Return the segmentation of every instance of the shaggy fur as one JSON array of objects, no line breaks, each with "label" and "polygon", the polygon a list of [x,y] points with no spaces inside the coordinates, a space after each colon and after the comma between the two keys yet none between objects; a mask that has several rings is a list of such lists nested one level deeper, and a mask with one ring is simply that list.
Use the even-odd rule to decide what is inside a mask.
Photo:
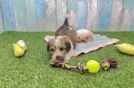
[{"label": "shaggy fur", "polygon": [[63,60],[67,61],[71,58],[74,47],[75,48],[77,41],[77,37],[76,30],[73,29],[73,27],[69,26],[67,18],[66,17],[64,24],[56,31],[55,38],[54,38],[50,40],[49,39],[48,46],[48,52],[49,50],[52,56],[52,60],[58,60],[59,58],[61,59],[65,59]]},{"label": "shaggy fur", "polygon": [[69,37],[72,42],[74,46],[74,49],[76,47],[77,39],[77,35],[76,31],[73,27],[69,25],[68,20],[66,17],[64,24],[56,31],[55,37],[56,36],[67,35],[65,36]]}]

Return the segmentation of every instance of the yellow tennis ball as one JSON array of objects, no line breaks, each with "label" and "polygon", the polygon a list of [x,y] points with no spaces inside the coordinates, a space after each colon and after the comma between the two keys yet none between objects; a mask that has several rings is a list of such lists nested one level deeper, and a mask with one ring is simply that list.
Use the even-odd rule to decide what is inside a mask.
[{"label": "yellow tennis ball", "polygon": [[99,71],[100,67],[100,66],[99,62],[98,62],[94,60],[90,60],[86,63],[86,67],[88,70],[88,72],[93,73],[97,73]]}]

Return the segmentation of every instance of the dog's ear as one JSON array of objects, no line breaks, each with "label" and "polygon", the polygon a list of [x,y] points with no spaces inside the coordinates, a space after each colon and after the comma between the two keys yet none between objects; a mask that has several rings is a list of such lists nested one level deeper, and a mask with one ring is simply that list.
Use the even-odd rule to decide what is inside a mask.
[{"label": "dog's ear", "polygon": [[55,38],[55,36],[51,36],[47,35],[44,37],[44,41],[48,44],[51,40]]},{"label": "dog's ear", "polygon": [[66,42],[66,50],[68,53],[71,49],[71,45],[70,42]]},{"label": "dog's ear", "polygon": [[68,37],[66,36],[64,36],[63,39],[64,42],[66,47],[66,50],[68,53],[71,49],[71,44]]},{"label": "dog's ear", "polygon": [[68,37],[67,36],[63,36],[63,41],[66,47],[66,51],[69,52],[71,49],[71,42],[70,42]]},{"label": "dog's ear", "polygon": [[54,39],[56,37],[47,35],[44,37],[44,40],[47,44],[47,52],[49,52],[50,42],[50,41]]}]

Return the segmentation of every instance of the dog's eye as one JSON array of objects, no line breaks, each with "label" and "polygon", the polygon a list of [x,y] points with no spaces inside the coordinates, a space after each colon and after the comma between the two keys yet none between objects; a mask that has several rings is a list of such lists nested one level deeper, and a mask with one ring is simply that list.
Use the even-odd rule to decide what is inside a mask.
[{"label": "dog's eye", "polygon": [[61,47],[60,50],[61,51],[65,50],[65,48]]},{"label": "dog's eye", "polygon": [[89,39],[89,37],[86,37],[86,39]]},{"label": "dog's eye", "polygon": [[50,50],[51,52],[55,52],[55,49],[51,48]]}]

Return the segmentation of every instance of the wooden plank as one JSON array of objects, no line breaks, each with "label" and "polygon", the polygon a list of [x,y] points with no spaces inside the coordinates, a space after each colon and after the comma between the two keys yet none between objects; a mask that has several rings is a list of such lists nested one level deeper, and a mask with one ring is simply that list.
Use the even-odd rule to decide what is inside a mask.
[{"label": "wooden plank", "polygon": [[[125,13],[125,17],[127,26],[126,30],[127,28],[131,31],[134,31],[134,0],[123,0],[123,4],[125,9],[128,9],[123,13]],[[129,11],[128,12],[128,10],[129,10]],[[124,19],[124,18],[123,17],[123,19]],[[128,21],[128,19],[129,19],[129,20]],[[131,23],[130,24],[130,22],[131,22]],[[130,27],[128,27],[128,26],[129,26]],[[129,30],[127,30],[127,31],[128,31]]]},{"label": "wooden plank", "polygon": [[[1,11],[0,9],[0,32],[3,32],[4,31],[2,18]],[[0,8],[1,10],[1,6]]]},{"label": "wooden plank", "polygon": [[88,0],[88,10],[87,23],[87,29],[92,31],[97,30],[98,18],[98,0],[89,0],[91,1]]},{"label": "wooden plank", "polygon": [[17,31],[26,31],[26,22],[27,24],[26,16],[25,3],[25,1],[23,0],[14,0],[15,9],[16,19],[17,22],[16,23]]},{"label": "wooden plank", "polygon": [[68,10],[73,10],[73,11],[77,12],[78,8],[78,0],[68,0],[67,2],[67,6]]},{"label": "wooden plank", "polygon": [[129,9],[133,9],[134,7],[134,0],[123,0],[123,4],[124,8]]},{"label": "wooden plank", "polygon": [[117,29],[120,30],[119,27],[120,29],[121,16],[122,12],[123,4],[122,0],[113,0],[112,10],[111,23],[110,22],[111,29],[112,31],[116,31]]},{"label": "wooden plank", "polygon": [[65,0],[56,0],[56,11],[57,15],[56,13],[57,18],[56,16],[57,20],[56,18],[57,22],[57,28],[58,28],[62,25],[64,21],[66,16],[68,15],[66,15],[67,13],[67,6],[66,5],[67,1]]},{"label": "wooden plank", "polygon": [[131,12],[131,24],[129,29],[132,31],[134,31],[134,9],[132,9]]},{"label": "wooden plank", "polygon": [[69,24],[70,22],[70,25],[77,29],[78,27],[77,22],[78,16],[77,11],[78,13],[78,0],[67,0],[67,4],[68,14],[70,20]]},{"label": "wooden plank", "polygon": [[46,0],[46,5],[45,9],[46,7],[45,20],[46,20],[45,23],[46,21],[45,25],[45,29],[48,31],[56,31],[57,27],[56,29],[57,25],[56,20],[56,1],[54,0]]},{"label": "wooden plank", "polygon": [[43,0],[35,0],[35,8],[36,14],[36,18],[40,19],[44,18],[45,14],[45,1]]},{"label": "wooden plank", "polygon": [[83,28],[87,28],[87,17],[88,5],[87,0],[78,0],[78,29]]},{"label": "wooden plank", "polygon": [[112,9],[112,0],[99,0],[98,4],[99,2],[99,8],[98,6],[99,10],[98,8],[99,12],[99,19],[98,17],[99,20],[98,25],[98,29],[101,30],[108,30],[110,25],[110,21]]},{"label": "wooden plank", "polygon": [[35,10],[36,18],[36,22],[38,30],[39,31],[44,31],[45,29],[45,0],[35,0]]},{"label": "wooden plank", "polygon": [[34,0],[25,0],[25,4],[26,12],[27,24],[26,22],[27,26],[26,24],[27,30],[28,31],[37,31],[36,24],[35,11],[35,5]]},{"label": "wooden plank", "polygon": [[120,23],[120,30],[125,31],[129,31],[129,28],[131,24],[131,17],[129,9],[125,9],[125,7],[122,11]]},{"label": "wooden plank", "polygon": [[16,29],[16,22],[15,18],[14,7],[13,0],[0,0],[1,10],[2,15],[3,19],[2,17],[5,31],[12,31]]}]

